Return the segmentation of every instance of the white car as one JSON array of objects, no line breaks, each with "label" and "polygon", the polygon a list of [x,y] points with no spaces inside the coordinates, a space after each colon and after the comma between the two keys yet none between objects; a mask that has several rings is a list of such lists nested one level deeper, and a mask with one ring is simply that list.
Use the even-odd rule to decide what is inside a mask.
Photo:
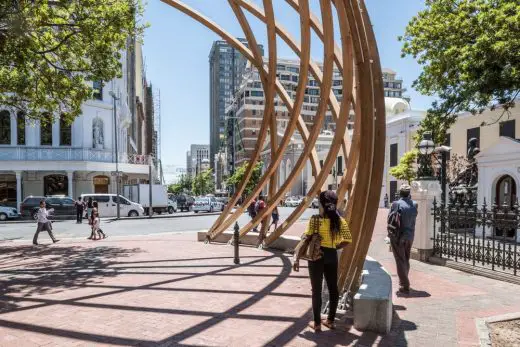
[{"label": "white car", "polygon": [[319,202],[318,198],[314,198],[311,203],[311,208],[319,208]]},{"label": "white car", "polygon": [[[117,198],[116,194],[103,194],[93,193],[91,194],[81,194],[82,201],[88,202],[88,199],[91,197],[93,201],[97,201],[98,203],[99,214],[102,218],[105,217],[113,217],[117,216]],[[142,205],[131,201],[120,195],[119,194],[120,214],[122,216],[136,217],[144,215],[144,209]]]},{"label": "white car", "polygon": [[193,206],[193,210],[195,213],[202,212],[211,212],[218,211],[220,212],[222,208],[221,203],[217,201],[215,197],[204,197],[200,198],[196,198],[194,203]]},{"label": "white car", "polygon": [[295,197],[290,197],[285,200],[285,206],[288,207],[295,207],[299,206],[302,201],[299,199]]},{"label": "white car", "polygon": [[20,215],[16,209],[17,208],[2,206],[0,206],[0,221],[5,221],[9,219],[15,219],[20,217]]},{"label": "white car", "polygon": [[177,212],[177,204],[176,200],[168,198],[168,206],[167,210],[169,214],[171,214],[175,212]]}]

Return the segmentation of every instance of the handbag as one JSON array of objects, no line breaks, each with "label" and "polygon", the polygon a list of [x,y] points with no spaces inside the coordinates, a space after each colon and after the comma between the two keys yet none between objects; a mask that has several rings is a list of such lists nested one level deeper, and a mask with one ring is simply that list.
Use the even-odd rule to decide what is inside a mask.
[{"label": "handbag", "polygon": [[322,258],[323,252],[321,248],[321,244],[322,238],[319,232],[319,217],[313,216],[310,221],[313,232],[311,235],[304,235],[302,239],[295,249],[295,256],[296,260],[302,259],[310,261],[316,261]]}]

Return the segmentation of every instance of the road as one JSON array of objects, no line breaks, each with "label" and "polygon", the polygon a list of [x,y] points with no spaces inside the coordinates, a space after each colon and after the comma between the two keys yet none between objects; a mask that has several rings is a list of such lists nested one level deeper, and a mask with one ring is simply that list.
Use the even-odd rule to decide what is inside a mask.
[{"label": "road", "polygon": [[[102,219],[101,226],[104,231],[110,236],[129,236],[179,232],[191,232],[204,230],[208,230],[212,225],[218,216],[214,215],[187,213],[176,213],[174,218],[168,218],[168,216],[158,216],[151,219],[126,219],[118,221],[107,219]],[[2,223],[0,226],[0,241],[17,240],[31,240],[36,227],[36,223]],[[57,238],[78,238],[90,236],[90,228],[86,222],[77,225],[75,221],[57,221],[53,224],[54,232]],[[281,223],[295,208],[279,208]],[[307,220],[312,215],[318,212],[314,209],[307,209],[299,220]],[[238,222],[240,226],[246,224],[250,219],[246,213],[239,218]],[[43,240],[48,238],[47,233],[43,233],[39,236]]]}]

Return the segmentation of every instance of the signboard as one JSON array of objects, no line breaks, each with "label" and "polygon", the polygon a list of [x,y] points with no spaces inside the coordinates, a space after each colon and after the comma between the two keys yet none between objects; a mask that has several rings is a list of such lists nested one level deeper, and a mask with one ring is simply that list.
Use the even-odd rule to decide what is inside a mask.
[{"label": "signboard", "polygon": [[117,176],[119,173],[119,177],[122,177],[123,176],[123,172],[119,171],[119,172],[112,171],[111,174],[111,176]]},{"label": "signboard", "polygon": [[103,176],[97,176],[93,178],[93,184],[96,185],[107,185],[111,182],[110,181],[109,177]]}]

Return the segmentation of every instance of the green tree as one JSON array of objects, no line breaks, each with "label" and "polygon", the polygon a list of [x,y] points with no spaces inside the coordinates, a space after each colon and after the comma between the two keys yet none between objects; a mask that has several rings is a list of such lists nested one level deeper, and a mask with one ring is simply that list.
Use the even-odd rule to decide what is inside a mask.
[{"label": "green tree", "polygon": [[68,123],[81,113],[81,104],[93,96],[92,81],[108,81],[121,76],[121,51],[136,38],[140,38],[146,26],[141,23],[143,8],[140,0],[74,0],[62,1],[46,0],[32,1],[20,0],[18,1],[0,1],[0,104],[8,106],[23,112],[30,118],[46,121],[42,114],[60,114]]},{"label": "green tree", "polygon": [[199,173],[193,180],[192,187],[193,194],[199,196],[208,194],[213,193],[215,189],[214,185],[214,181],[212,173],[212,169],[208,169]]},{"label": "green tree", "polygon": [[[255,166],[252,173],[251,177],[244,190],[244,195],[250,195],[254,189],[258,184],[262,174],[263,162],[258,162]],[[250,164],[247,162],[245,162],[235,170],[234,174],[227,179],[226,184],[229,186],[236,186],[243,180],[247,167]]]},{"label": "green tree", "polygon": [[186,193],[191,192],[192,187],[193,183],[193,179],[189,176],[185,175],[182,175],[180,179],[176,184],[172,184],[168,186],[168,192],[172,193],[176,195],[180,194],[181,193]]},{"label": "green tree", "polygon": [[407,26],[404,36],[398,38],[403,42],[402,56],[413,56],[423,67],[423,71],[413,85],[421,94],[438,96],[439,100],[433,103],[417,134],[417,139],[421,138],[424,131],[433,131],[435,143],[444,143],[446,132],[455,121],[458,113],[468,111],[474,114],[481,112],[487,107],[499,105],[505,109],[498,121],[503,117],[514,104],[514,100],[520,93],[520,2],[516,0],[425,0],[426,8],[411,19]]},{"label": "green tree", "polygon": [[405,181],[409,184],[415,179],[417,175],[417,171],[415,165],[418,154],[418,150],[411,150],[413,151],[406,152],[400,159],[399,165],[396,166],[390,169],[390,174],[397,179]]}]

